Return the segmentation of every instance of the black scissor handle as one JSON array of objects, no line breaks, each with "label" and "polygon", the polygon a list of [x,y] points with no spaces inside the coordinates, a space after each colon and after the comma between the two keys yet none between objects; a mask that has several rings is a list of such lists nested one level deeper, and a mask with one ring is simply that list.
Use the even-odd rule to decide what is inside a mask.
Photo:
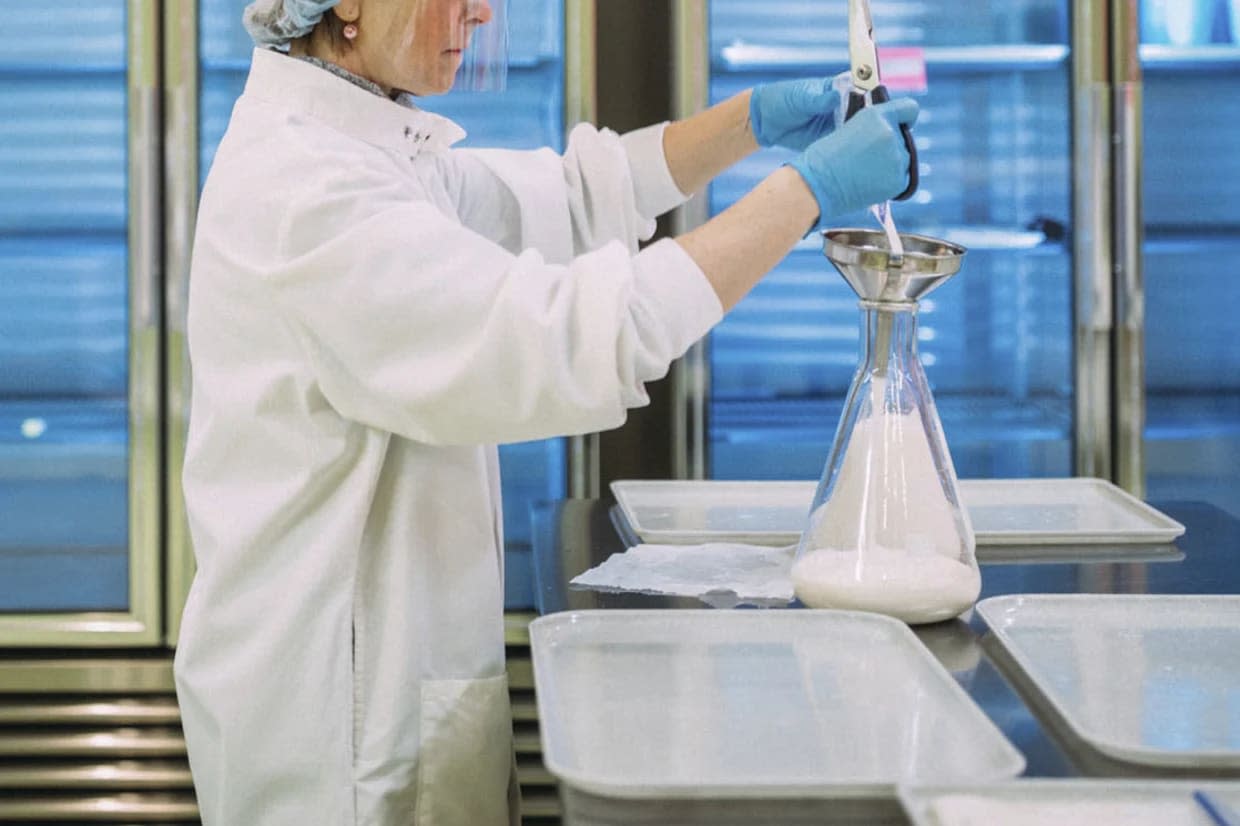
[{"label": "black scissor handle", "polygon": [[[909,125],[901,123],[900,128],[904,143],[910,159],[908,174],[909,180],[908,187],[900,194],[893,199],[901,202],[912,197],[919,187],[919,164],[916,146]],[[865,92],[851,91],[845,119],[849,120],[867,105]],[[886,103],[891,99],[885,86],[879,85],[870,92],[870,102],[874,104]]]}]

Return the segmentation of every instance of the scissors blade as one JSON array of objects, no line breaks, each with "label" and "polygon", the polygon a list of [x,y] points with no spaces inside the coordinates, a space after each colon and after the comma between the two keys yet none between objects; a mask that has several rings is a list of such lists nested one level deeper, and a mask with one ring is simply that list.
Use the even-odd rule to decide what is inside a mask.
[{"label": "scissors blade", "polygon": [[872,19],[869,0],[849,0],[849,47],[852,81],[855,88],[866,92],[874,90],[881,82],[879,74],[877,50],[873,35]]}]

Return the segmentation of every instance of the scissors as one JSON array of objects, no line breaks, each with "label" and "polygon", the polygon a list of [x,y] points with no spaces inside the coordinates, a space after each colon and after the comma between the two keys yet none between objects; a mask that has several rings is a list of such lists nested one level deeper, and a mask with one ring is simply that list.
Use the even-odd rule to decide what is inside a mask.
[{"label": "scissors", "polygon": [[[873,36],[873,27],[869,0],[849,0],[849,49],[853,90],[850,94],[845,120],[850,119],[867,105],[884,103],[891,99],[888,91],[881,81],[876,43]],[[909,175],[909,186],[894,199],[901,202],[909,199],[919,188],[918,156],[910,127],[904,123],[900,125],[905,146],[910,158]]]}]

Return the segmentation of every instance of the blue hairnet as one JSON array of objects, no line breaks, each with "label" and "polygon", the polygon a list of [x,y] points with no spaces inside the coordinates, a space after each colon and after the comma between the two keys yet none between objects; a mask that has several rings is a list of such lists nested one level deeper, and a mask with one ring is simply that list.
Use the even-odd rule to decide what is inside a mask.
[{"label": "blue hairnet", "polygon": [[325,12],[337,4],[340,0],[254,0],[243,12],[243,23],[256,45],[286,47],[290,41],[308,34],[322,18]]}]

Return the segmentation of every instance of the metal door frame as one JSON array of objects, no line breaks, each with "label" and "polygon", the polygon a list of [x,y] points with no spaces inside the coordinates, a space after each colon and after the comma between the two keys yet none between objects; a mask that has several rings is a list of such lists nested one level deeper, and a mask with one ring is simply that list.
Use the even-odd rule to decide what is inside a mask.
[{"label": "metal door frame", "polygon": [[1145,444],[1146,402],[1145,371],[1145,290],[1144,286],[1143,143],[1144,85],[1141,62],[1138,0],[1112,0],[1111,21],[1113,109],[1112,175],[1114,212],[1114,388],[1113,481],[1140,499],[1146,492]]},{"label": "metal door frame", "polygon": [[1113,115],[1109,57],[1110,29],[1109,0],[1080,0],[1072,4],[1071,48],[1073,111],[1073,163],[1074,385],[1074,470],[1077,475],[1110,478],[1112,467],[1112,340],[1114,325],[1112,280],[1113,258],[1113,231],[1111,149]]},{"label": "metal door frame", "polygon": [[[564,0],[564,119],[565,135],[576,123],[597,123],[596,0]],[[568,436],[567,464],[568,493],[571,498],[595,498],[599,496],[601,484],[600,438],[598,433]]]},{"label": "metal door frame", "polygon": [[1089,0],[1073,4],[1074,183],[1075,339],[1075,474],[1110,479],[1139,498],[1145,494],[1144,439],[1145,413],[1143,239],[1142,181],[1143,109],[1143,76],[1140,62],[1138,0]]},{"label": "metal door frame", "polygon": [[[709,334],[693,345],[672,367],[672,476],[677,479],[707,479],[709,474],[708,423],[708,402],[710,391]],[[672,115],[676,119],[683,119],[703,110],[709,105],[710,73],[709,12],[707,0],[674,0],[672,7],[672,33],[674,54],[673,69]],[[709,218],[709,195],[704,191],[680,206],[672,216],[673,235],[681,235],[705,223]]]},{"label": "metal door frame", "polygon": [[166,114],[164,121],[165,148],[164,163],[166,193],[163,221],[165,240],[165,279],[163,297],[166,315],[165,363],[166,389],[165,441],[167,456],[164,484],[167,512],[166,554],[164,588],[165,620],[165,644],[174,646],[179,634],[181,616],[195,569],[181,485],[188,424],[190,392],[190,367],[186,342],[186,325],[190,263],[199,192],[199,6],[197,0],[165,0],[166,14],[163,31]]}]

